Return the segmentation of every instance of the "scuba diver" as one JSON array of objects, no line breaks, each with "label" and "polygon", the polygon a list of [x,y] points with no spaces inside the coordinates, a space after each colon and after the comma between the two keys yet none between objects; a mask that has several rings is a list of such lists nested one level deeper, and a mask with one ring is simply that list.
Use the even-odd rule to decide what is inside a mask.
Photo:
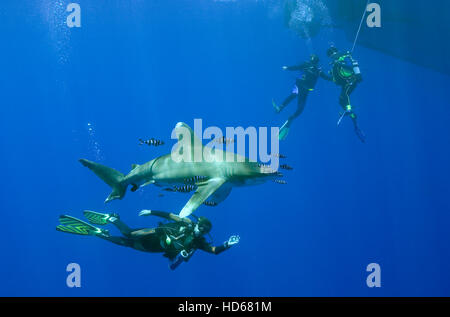
[{"label": "scuba diver", "polygon": [[300,71],[303,73],[298,77],[290,95],[286,98],[280,106],[277,106],[273,100],[272,104],[277,113],[281,112],[291,101],[297,98],[297,109],[295,113],[289,117],[289,118],[280,129],[279,139],[284,140],[287,136],[291,125],[294,119],[298,117],[303,112],[308,94],[313,91],[319,76],[326,80],[330,81],[333,79],[322,71],[319,65],[319,57],[315,54],[311,54],[310,60],[296,66],[283,66],[283,70],[294,71]]},{"label": "scuba diver", "polygon": [[357,118],[350,101],[350,95],[362,80],[362,76],[360,71],[358,62],[354,59],[349,51],[341,53],[336,47],[332,46],[327,51],[327,56],[332,59],[331,63],[332,67],[330,72],[333,82],[342,88],[339,99],[339,103],[344,111],[340,113],[340,117],[337,124],[339,126],[342,120],[345,116],[349,116],[352,120],[356,134],[361,141],[365,143],[365,135],[358,126],[357,122]]},{"label": "scuba diver", "polygon": [[63,215],[59,217],[60,224],[55,228],[59,231],[76,234],[96,236],[100,238],[122,246],[130,247],[137,250],[145,252],[163,252],[165,256],[171,261],[169,267],[173,270],[179,266],[182,262],[187,262],[192,256],[197,249],[213,254],[219,254],[228,249],[239,242],[240,236],[232,236],[220,246],[213,246],[205,239],[204,235],[208,234],[212,227],[211,221],[204,217],[198,217],[195,222],[188,218],[181,218],[174,214],[160,211],[142,210],[138,216],[157,216],[172,221],[168,223],[161,223],[155,228],[132,229],[122,222],[118,214],[106,214],[85,210],[84,215],[91,224],[100,225],[112,224],[117,227],[123,236],[111,236],[108,230],[99,228],[74,217]]}]

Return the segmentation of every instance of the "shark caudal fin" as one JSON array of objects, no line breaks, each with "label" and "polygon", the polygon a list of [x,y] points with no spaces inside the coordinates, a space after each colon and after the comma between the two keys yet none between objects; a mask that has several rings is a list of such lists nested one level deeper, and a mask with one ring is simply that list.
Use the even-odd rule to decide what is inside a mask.
[{"label": "shark caudal fin", "polygon": [[103,165],[84,159],[80,159],[81,164],[86,167],[87,167],[91,170],[107,184],[112,188],[111,194],[106,198],[105,203],[115,199],[122,199],[126,193],[127,185],[123,183],[124,178],[123,174],[113,169]]}]

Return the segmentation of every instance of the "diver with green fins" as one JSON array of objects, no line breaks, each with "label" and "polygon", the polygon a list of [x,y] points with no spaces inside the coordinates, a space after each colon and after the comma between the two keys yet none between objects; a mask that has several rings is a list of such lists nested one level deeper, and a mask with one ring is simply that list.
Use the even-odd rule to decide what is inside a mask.
[{"label": "diver with green fins", "polygon": [[[228,249],[239,242],[240,236],[232,236],[220,246],[213,246],[208,242],[204,236],[208,234],[212,228],[211,222],[206,217],[199,217],[194,221],[188,218],[181,218],[174,214],[161,211],[142,210],[138,216],[155,216],[167,219],[168,223],[159,223],[156,228],[150,228],[132,229],[122,222],[118,214],[106,214],[85,210],[84,215],[91,224],[81,220],[67,215],[63,215],[59,217],[60,224],[55,229],[59,231],[74,234],[95,236],[113,243],[123,246],[129,247],[144,252],[161,253],[170,260],[170,268],[174,271],[180,264],[189,260],[197,249],[213,254],[219,254]],[[99,228],[93,225],[105,225],[112,224],[121,232],[122,236],[112,236],[107,229]]]},{"label": "diver with green fins", "polygon": [[359,127],[357,121],[357,117],[351,104],[350,99],[351,94],[362,80],[362,76],[360,70],[358,62],[354,60],[350,52],[346,51],[341,53],[337,48],[332,45],[327,49],[327,56],[332,60],[330,74],[334,83],[341,87],[341,93],[339,99],[339,103],[344,112],[340,112],[340,117],[337,124],[339,126],[343,118],[347,116],[351,118],[354,126],[355,132],[359,139],[363,142],[365,142],[365,136]]},{"label": "diver with green fins", "polygon": [[284,140],[287,136],[292,123],[304,110],[308,94],[313,91],[319,77],[329,81],[333,78],[324,73],[319,65],[319,57],[315,54],[311,54],[310,59],[302,64],[294,66],[283,66],[283,70],[292,71],[301,71],[301,75],[297,78],[290,95],[284,100],[279,107],[273,100],[272,104],[278,114],[291,102],[297,97],[297,109],[295,113],[289,117],[287,121],[280,127],[279,139]]}]

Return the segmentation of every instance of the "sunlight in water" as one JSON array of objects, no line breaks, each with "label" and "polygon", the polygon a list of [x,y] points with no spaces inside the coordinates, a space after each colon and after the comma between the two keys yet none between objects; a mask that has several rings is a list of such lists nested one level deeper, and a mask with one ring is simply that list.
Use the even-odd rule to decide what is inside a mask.
[{"label": "sunlight in water", "polygon": [[70,43],[70,36],[71,30],[66,24],[66,18],[62,18],[67,15],[66,8],[69,2],[61,0],[43,0],[40,5],[40,13],[48,27],[49,35],[51,43],[57,55],[58,63],[65,64],[69,61],[69,53],[71,48]]}]

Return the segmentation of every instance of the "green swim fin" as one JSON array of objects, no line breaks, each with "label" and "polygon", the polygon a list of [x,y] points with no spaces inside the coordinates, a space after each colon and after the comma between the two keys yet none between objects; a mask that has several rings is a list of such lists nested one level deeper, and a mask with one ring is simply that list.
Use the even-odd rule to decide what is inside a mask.
[{"label": "green swim fin", "polygon": [[286,121],[280,129],[279,134],[279,140],[285,140],[289,132],[290,126],[289,121]]},{"label": "green swim fin", "polygon": [[281,108],[277,105],[273,99],[272,100],[272,104],[276,112],[276,113],[280,113],[281,112]]},{"label": "green swim fin", "polygon": [[108,230],[103,230],[99,228],[93,226],[77,218],[66,215],[63,215],[58,218],[61,224],[56,227],[56,230],[69,233],[83,235],[109,234]]},{"label": "green swim fin", "polygon": [[83,213],[90,223],[98,225],[104,225],[108,223],[108,219],[110,219],[112,215],[108,214],[101,213],[87,210],[86,209]]}]

